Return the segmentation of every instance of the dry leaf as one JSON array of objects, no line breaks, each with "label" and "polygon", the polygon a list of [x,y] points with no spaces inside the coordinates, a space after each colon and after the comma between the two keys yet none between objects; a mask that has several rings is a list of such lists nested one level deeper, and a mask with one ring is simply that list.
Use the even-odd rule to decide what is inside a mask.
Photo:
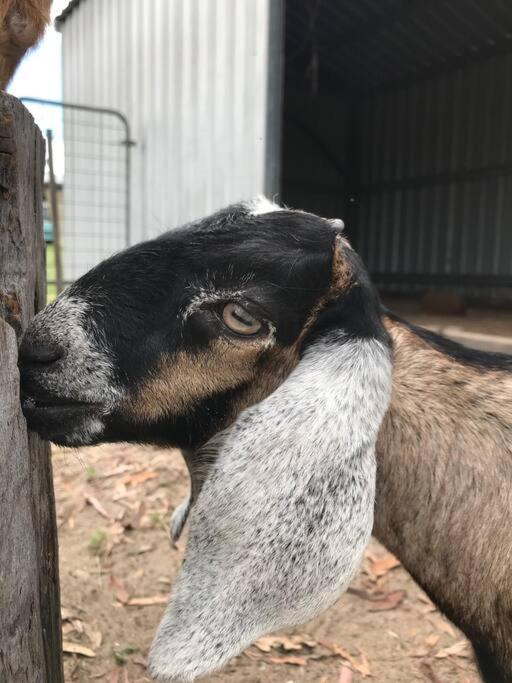
[{"label": "dry leaf", "polygon": [[431,651],[431,649],[424,645],[422,645],[414,651],[411,654],[412,657],[421,658],[423,658],[429,655]]},{"label": "dry leaf", "polygon": [[167,604],[169,598],[168,595],[154,595],[156,596],[133,598],[129,599],[126,604],[129,606],[146,606],[162,604]]},{"label": "dry leaf", "polygon": [[59,519],[58,528],[60,528],[67,522],[69,522],[76,507],[74,503],[69,503],[63,507],[62,513],[58,515]]},{"label": "dry leaf", "polygon": [[254,646],[262,652],[266,653],[270,652],[274,644],[274,639],[271,635],[267,637],[263,637],[254,642]]},{"label": "dry leaf", "polygon": [[158,477],[159,473],[155,471],[148,470],[144,470],[133,474],[127,475],[121,479],[122,483],[127,486],[132,485],[132,486],[137,485],[143,483],[148,480]]},{"label": "dry leaf", "polygon": [[270,657],[265,659],[270,663],[277,664],[286,664],[298,666],[307,666],[308,661],[305,657],[291,656],[286,656],[284,657]]},{"label": "dry leaf", "polygon": [[456,637],[456,632],[453,626],[447,621],[441,617],[435,618],[428,617],[429,621],[434,625],[434,627],[440,630],[450,636],[454,638]]},{"label": "dry leaf", "polygon": [[420,593],[418,596],[418,600],[426,605],[435,609],[437,609],[436,608],[433,602],[425,595]]},{"label": "dry leaf", "polygon": [[439,659],[444,658],[451,656],[456,656],[460,657],[471,658],[472,656],[468,641],[462,640],[449,647],[439,650],[434,656]]},{"label": "dry leaf", "polygon": [[293,651],[299,651],[305,648],[303,647],[311,648],[315,647],[316,643],[313,639],[306,635],[300,634],[289,636],[279,635],[267,636],[259,639],[254,644],[260,651],[268,653],[273,648],[280,648],[286,652]]},{"label": "dry leaf", "polygon": [[123,604],[128,604],[130,597],[128,592],[121,582],[113,575],[110,575],[110,583],[113,590],[115,596],[117,600]]},{"label": "dry leaf", "polygon": [[[150,544],[147,545],[139,546],[135,548],[128,550],[128,554],[133,556],[134,555],[140,555],[153,550],[154,546]],[[167,583],[172,583],[169,581],[167,581]]]},{"label": "dry leaf", "polygon": [[120,475],[120,474],[124,474],[133,470],[133,466],[127,465],[121,465],[111,470],[97,476],[98,479],[102,479],[109,478]]},{"label": "dry leaf", "polygon": [[91,649],[84,646],[80,644],[67,641],[63,641],[63,652],[72,654],[76,654],[92,658],[96,657],[95,652]]},{"label": "dry leaf", "polygon": [[66,607],[62,606],[61,609],[61,618],[63,621],[72,619],[76,616],[74,612],[70,609]]},{"label": "dry leaf", "polygon": [[319,645],[320,645],[334,654],[344,659],[349,662],[353,669],[359,673],[364,677],[371,676],[369,664],[365,653],[358,647],[361,657],[360,661],[346,650],[338,645],[327,641],[319,641]]},{"label": "dry leaf", "polygon": [[100,515],[108,519],[111,519],[111,517],[102,504],[95,496],[91,495],[86,495],[85,498],[87,504],[92,506]]},{"label": "dry leaf", "polygon": [[135,506],[134,510],[124,510],[119,520],[123,527],[128,530],[135,530],[139,528],[141,520],[143,516],[146,511],[145,505],[143,501],[139,501]]},{"label": "dry leaf", "polygon": [[320,645],[334,654],[352,663],[352,659],[353,659],[352,655],[345,650],[340,646],[334,643],[323,641],[319,641],[319,645]]},{"label": "dry leaf", "polygon": [[83,621],[77,618],[75,618],[70,620],[72,621],[70,622],[74,629],[75,630],[79,633],[83,633],[84,631],[84,626]]},{"label": "dry leaf", "polygon": [[92,645],[97,650],[101,645],[103,637],[101,632],[92,628],[87,624],[85,622],[84,629],[86,634]]},{"label": "dry leaf", "polygon": [[371,676],[371,673],[368,660],[366,654],[362,649],[358,647],[360,655],[360,662],[355,661],[351,663],[354,669],[364,677]]},{"label": "dry leaf", "polygon": [[398,590],[389,593],[379,600],[373,601],[369,609],[371,612],[391,610],[397,608],[403,601],[407,593],[403,590]]},{"label": "dry leaf", "polygon": [[352,683],[353,678],[352,675],[352,670],[346,666],[342,666],[340,669],[338,683]]},{"label": "dry leaf", "polygon": [[378,601],[387,597],[388,593],[384,591],[380,590],[372,590],[360,589],[352,587],[347,588],[347,592],[355,595],[365,600],[372,601]]},{"label": "dry leaf", "polygon": [[[108,531],[111,536],[118,537],[124,533],[126,528],[123,524],[117,521],[115,521],[108,529]],[[120,538],[115,538],[115,543],[119,542]]]},{"label": "dry leaf", "polygon": [[370,575],[377,578],[384,576],[391,570],[400,566],[400,562],[395,556],[390,553],[387,553],[378,557],[368,556],[365,563],[365,570]]},{"label": "dry leaf", "polygon": [[67,636],[68,635],[75,630],[71,622],[64,622],[62,625],[62,633]]},{"label": "dry leaf", "polygon": [[440,635],[436,634],[431,634],[425,638],[425,642],[427,646],[432,647],[436,645],[440,638]]}]

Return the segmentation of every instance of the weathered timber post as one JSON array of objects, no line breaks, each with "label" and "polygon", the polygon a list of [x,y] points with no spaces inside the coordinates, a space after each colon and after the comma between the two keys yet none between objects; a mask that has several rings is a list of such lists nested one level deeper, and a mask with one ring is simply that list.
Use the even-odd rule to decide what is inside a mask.
[{"label": "weathered timber post", "polygon": [[0,682],[5,683],[63,683],[56,521],[49,445],[27,431],[19,400],[19,378],[17,366],[17,341],[33,315],[44,305],[45,291],[44,247],[42,227],[42,190],[44,163],[44,143],[40,132],[29,113],[20,101],[0,92]]}]

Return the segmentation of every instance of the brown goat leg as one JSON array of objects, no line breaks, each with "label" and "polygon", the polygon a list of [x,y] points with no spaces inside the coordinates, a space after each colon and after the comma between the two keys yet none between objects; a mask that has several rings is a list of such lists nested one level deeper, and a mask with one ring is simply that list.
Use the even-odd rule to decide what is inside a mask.
[{"label": "brown goat leg", "polygon": [[399,560],[445,614],[463,631],[473,644],[483,678],[488,683],[512,683],[512,581],[510,569],[512,548],[512,359],[464,350],[415,329],[398,320],[386,318],[386,326],[394,341],[394,371],[391,407],[382,424],[377,445],[378,476],[374,534]]}]

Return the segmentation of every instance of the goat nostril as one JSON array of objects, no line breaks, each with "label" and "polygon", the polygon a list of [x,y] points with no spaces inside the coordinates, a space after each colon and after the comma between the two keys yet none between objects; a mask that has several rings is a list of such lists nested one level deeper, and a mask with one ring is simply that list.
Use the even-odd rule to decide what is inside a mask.
[{"label": "goat nostril", "polygon": [[64,354],[64,350],[59,344],[40,344],[28,343],[23,339],[19,352],[19,363],[24,364],[51,364],[61,359]]}]

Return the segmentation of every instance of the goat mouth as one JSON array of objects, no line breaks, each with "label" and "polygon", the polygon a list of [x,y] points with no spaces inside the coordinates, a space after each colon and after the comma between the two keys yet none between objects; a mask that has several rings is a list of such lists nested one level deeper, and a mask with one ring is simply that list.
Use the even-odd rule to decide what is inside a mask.
[{"label": "goat mouth", "polygon": [[[91,435],[92,431],[97,432],[97,427],[104,413],[104,407],[99,403],[80,401],[62,397],[40,400],[30,396],[22,396],[21,404],[23,413],[27,421],[28,428],[37,433],[43,438],[54,442],[60,445],[84,445],[92,441],[86,437],[87,434]],[[91,430],[92,424],[96,425],[95,429]]]}]

